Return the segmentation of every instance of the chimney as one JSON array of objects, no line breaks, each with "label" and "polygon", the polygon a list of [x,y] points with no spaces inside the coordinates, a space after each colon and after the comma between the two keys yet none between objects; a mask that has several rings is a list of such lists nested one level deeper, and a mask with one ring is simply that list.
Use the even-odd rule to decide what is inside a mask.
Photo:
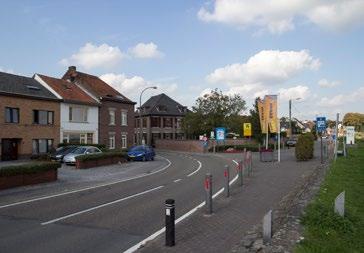
[{"label": "chimney", "polygon": [[77,77],[76,66],[69,66],[68,68],[70,80],[72,82],[74,82],[76,75]]}]

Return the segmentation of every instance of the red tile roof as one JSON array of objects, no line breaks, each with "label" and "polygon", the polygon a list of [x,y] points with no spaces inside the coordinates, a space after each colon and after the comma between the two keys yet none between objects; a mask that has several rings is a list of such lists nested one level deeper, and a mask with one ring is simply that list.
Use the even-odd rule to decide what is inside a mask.
[{"label": "red tile roof", "polygon": [[67,80],[71,80],[73,78],[77,83],[81,84],[84,88],[88,90],[97,97],[101,97],[103,99],[110,99],[123,102],[130,103],[135,103],[120,93],[112,87],[98,77],[93,75],[88,74],[73,70],[68,70],[61,79]]},{"label": "red tile roof", "polygon": [[98,102],[90,96],[79,87],[75,84],[65,80],[38,74],[39,77],[46,83],[63,98],[65,102],[80,103],[84,103],[89,104],[98,105]]}]

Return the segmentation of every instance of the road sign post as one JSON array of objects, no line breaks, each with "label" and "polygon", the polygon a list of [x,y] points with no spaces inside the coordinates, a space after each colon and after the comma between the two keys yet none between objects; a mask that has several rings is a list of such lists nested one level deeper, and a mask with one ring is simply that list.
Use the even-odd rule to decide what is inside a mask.
[{"label": "road sign post", "polygon": [[323,133],[326,129],[326,117],[317,117],[316,120],[316,132],[320,133],[320,144],[321,150],[320,155],[321,153],[321,164],[323,164],[323,144],[322,135]]}]

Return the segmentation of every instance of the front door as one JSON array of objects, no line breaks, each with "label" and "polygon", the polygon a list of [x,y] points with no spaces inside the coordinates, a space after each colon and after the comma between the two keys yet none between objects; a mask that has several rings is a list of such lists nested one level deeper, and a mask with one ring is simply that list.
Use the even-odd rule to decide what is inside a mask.
[{"label": "front door", "polygon": [[1,160],[5,161],[8,160],[14,160],[18,159],[18,139],[2,139],[1,143],[2,147],[1,149],[2,151]]}]

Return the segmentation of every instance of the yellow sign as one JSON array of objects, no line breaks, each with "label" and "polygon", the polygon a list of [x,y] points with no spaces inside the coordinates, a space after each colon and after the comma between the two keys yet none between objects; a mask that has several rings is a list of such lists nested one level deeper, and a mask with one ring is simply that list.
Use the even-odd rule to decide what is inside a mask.
[{"label": "yellow sign", "polygon": [[251,123],[244,123],[243,125],[243,129],[244,137],[248,137],[252,136],[252,130]]},{"label": "yellow sign", "polygon": [[267,95],[269,96],[265,96],[264,100],[266,105],[266,109],[268,118],[269,129],[271,133],[276,133],[278,132],[277,121],[277,96],[275,95]]}]

